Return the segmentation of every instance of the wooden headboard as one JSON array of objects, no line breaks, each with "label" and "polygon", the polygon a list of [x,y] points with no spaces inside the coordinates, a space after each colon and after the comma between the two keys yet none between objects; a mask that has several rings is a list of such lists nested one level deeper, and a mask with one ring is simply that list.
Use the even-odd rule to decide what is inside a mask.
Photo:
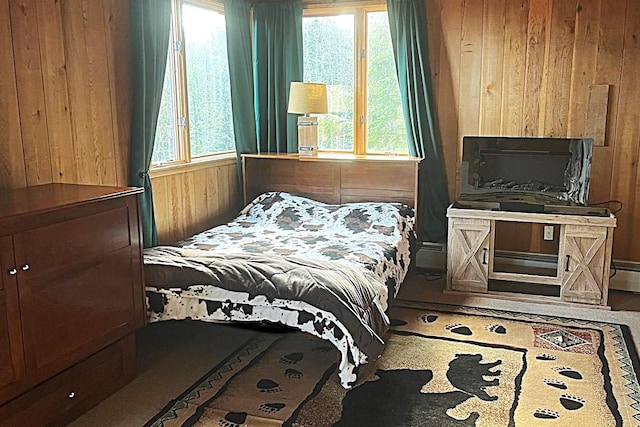
[{"label": "wooden headboard", "polygon": [[283,191],[331,204],[372,201],[401,202],[413,207],[417,218],[418,210],[418,175],[421,158],[398,156],[366,156],[327,154],[306,157],[295,154],[244,154],[242,160],[245,205],[262,193],[269,191]]}]

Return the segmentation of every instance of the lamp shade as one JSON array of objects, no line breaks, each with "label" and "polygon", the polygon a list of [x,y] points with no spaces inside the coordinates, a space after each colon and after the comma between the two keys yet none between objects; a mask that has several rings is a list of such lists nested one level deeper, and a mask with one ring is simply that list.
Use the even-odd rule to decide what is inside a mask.
[{"label": "lamp shade", "polygon": [[288,113],[307,114],[324,114],[328,113],[327,93],[326,83],[291,82],[288,107]]}]

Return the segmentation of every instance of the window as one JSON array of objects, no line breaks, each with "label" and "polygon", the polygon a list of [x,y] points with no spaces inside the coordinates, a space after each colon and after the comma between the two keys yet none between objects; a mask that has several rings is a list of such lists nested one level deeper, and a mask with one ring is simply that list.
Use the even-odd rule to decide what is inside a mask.
[{"label": "window", "polygon": [[318,116],[319,150],[349,151],[358,154],[407,154],[407,146],[404,122],[386,9],[382,7],[358,7],[350,9],[306,9],[303,20],[304,81],[327,83],[330,114]]},{"label": "window", "polygon": [[235,149],[232,118],[229,76],[226,43],[225,21],[221,2],[198,0],[200,1],[172,0],[173,14],[170,43],[162,98],[156,134],[152,164],[159,165],[178,163],[186,163],[213,155],[231,152]]}]

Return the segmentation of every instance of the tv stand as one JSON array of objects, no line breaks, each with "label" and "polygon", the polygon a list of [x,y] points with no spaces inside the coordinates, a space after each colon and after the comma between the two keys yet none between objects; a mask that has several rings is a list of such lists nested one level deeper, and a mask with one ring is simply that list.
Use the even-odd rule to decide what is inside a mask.
[{"label": "tv stand", "polygon": [[[615,215],[595,215],[586,208],[582,216],[579,209],[575,209],[569,214],[538,212],[518,212],[451,206],[446,211],[449,223],[447,254],[447,280],[445,292],[479,294],[505,299],[575,305],[579,304],[608,309],[607,305],[613,231],[616,226]],[[514,272],[496,271],[495,266],[495,221],[538,223],[560,226],[559,247],[555,275],[544,275],[522,271]],[[540,288],[536,285],[558,288],[557,292],[528,292],[533,288]]]}]

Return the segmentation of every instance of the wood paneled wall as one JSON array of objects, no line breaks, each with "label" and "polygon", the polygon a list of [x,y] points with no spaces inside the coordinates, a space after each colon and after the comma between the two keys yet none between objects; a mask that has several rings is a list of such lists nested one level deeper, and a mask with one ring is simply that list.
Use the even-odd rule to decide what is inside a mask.
[{"label": "wood paneled wall", "polygon": [[[594,132],[593,111],[605,112],[606,122],[603,145],[594,148],[589,202],[620,201],[625,207],[617,214],[618,224],[614,239],[614,258],[640,261],[640,177],[638,170],[640,149],[640,0],[426,0],[429,27],[430,59],[451,200],[455,199],[459,189],[461,142],[463,135],[537,136],[558,137],[592,137]],[[530,233],[529,249],[539,248],[541,236],[538,230],[520,228],[513,233]],[[589,97],[595,85],[609,85],[608,98]]]},{"label": "wood paneled wall", "polygon": [[195,233],[208,229],[225,221],[236,214],[241,206],[241,191],[239,187],[237,163],[235,158],[211,164],[205,168],[197,168],[179,173],[152,172],[152,180],[154,203],[159,244],[169,244],[185,238]]},{"label": "wood paneled wall", "polygon": [[16,188],[54,182],[119,185],[126,185],[126,161],[130,127],[128,13],[128,0],[0,0],[0,87],[2,93],[0,107],[0,188]]}]

